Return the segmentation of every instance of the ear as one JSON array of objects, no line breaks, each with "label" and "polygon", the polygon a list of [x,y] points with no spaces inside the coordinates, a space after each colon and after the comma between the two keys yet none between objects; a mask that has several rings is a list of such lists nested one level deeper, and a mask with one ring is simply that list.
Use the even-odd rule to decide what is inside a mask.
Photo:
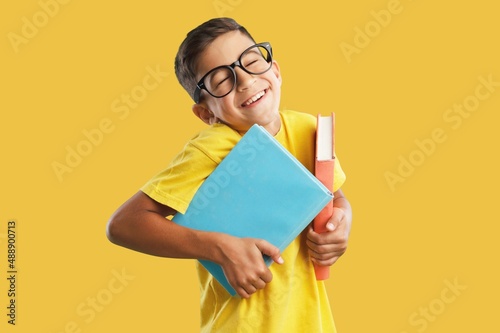
[{"label": "ear", "polygon": [[281,85],[282,82],[282,79],[280,71],[280,68],[278,62],[275,60],[273,60],[271,69],[279,81]]},{"label": "ear", "polygon": [[213,113],[213,112],[208,109],[205,105],[199,103],[193,105],[192,108],[193,113],[205,123],[209,125],[211,125],[217,122],[217,119]]}]

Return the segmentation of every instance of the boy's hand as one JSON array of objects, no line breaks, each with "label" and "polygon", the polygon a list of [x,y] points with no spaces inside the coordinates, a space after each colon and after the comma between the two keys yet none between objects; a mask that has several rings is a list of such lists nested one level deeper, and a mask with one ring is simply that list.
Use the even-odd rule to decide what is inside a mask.
[{"label": "boy's hand", "polygon": [[263,253],[269,256],[277,263],[282,264],[283,262],[278,248],[266,241],[261,239],[247,238],[239,238],[227,235],[226,234],[219,245],[222,252],[222,259],[220,263],[229,282],[239,295],[244,298],[248,298],[259,289],[263,289],[272,279],[272,274],[263,259]]},{"label": "boy's hand", "polygon": [[334,206],[332,216],[327,224],[327,228],[329,231],[319,234],[314,231],[312,225],[310,225],[307,234],[307,238],[306,242],[309,249],[309,254],[313,262],[323,266],[330,266],[334,264],[346,250],[350,228],[350,222],[343,209]]}]

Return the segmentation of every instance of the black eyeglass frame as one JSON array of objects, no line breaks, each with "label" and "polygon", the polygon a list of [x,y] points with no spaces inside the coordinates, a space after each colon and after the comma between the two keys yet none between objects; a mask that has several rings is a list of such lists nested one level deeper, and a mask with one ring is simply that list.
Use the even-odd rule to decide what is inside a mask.
[{"label": "black eyeglass frame", "polygon": [[[251,46],[244,50],[238,59],[233,63],[229,65],[223,65],[212,69],[203,76],[197,84],[194,92],[193,97],[195,103],[199,103],[202,88],[206,91],[212,96],[216,98],[221,98],[226,96],[232,92],[236,86],[236,82],[237,78],[236,73],[234,69],[237,66],[247,73],[253,75],[259,75],[264,73],[268,71],[272,66],[272,48],[270,42],[262,42]],[[233,85],[229,92],[221,96],[214,95],[207,89],[204,83],[205,78],[213,72],[221,68],[229,68],[233,75]],[[259,72],[251,72],[246,69],[241,63],[241,58],[251,49],[259,46],[265,48],[268,52],[266,60],[270,65],[266,70]]]}]

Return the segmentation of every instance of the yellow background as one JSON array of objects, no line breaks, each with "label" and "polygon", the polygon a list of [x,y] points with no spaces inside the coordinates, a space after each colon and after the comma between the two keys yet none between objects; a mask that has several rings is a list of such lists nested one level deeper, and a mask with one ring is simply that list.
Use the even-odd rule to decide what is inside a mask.
[{"label": "yellow background", "polygon": [[[498,332],[499,275],[498,268],[500,217],[498,212],[499,162],[500,61],[498,6],[492,1],[307,1],[300,2],[249,0],[185,1],[171,4],[164,1],[112,2],[73,0],[55,7],[55,0],[3,2],[0,12],[1,83],[0,264],[0,332],[197,332],[198,323],[198,293],[193,261],[170,260],[143,255],[110,244],[105,237],[105,225],[112,212],[173,157],[187,139],[204,126],[190,111],[191,101],[178,84],[173,71],[173,57],[186,32],[212,16],[230,15],[246,26],[258,41],[271,41],[284,78],[282,106],[315,114],[337,112],[337,150],[349,179],[343,188],[355,211],[349,250],[334,268],[327,284],[339,333],[380,332]],[[17,326],[7,325],[7,221],[17,220],[18,269]],[[160,70],[159,84],[128,112],[113,113],[113,106],[123,106],[122,95],[139,94],[148,70]],[[58,179],[52,163],[66,164],[67,147],[79,147],[89,153]],[[444,119],[454,104],[473,103],[478,90],[482,99],[458,121]],[[107,120],[108,132],[92,146],[85,146],[85,133],[97,128]],[[479,77],[497,82],[490,92],[480,85]],[[433,130],[441,131],[441,142],[430,145]],[[340,48],[348,44],[358,50],[347,57]],[[399,165],[410,158],[418,165],[412,170]],[[30,37],[14,45],[12,37],[24,34]],[[386,173],[401,177],[391,186]],[[25,27],[26,22],[37,23],[36,31]],[[427,154],[416,143],[427,142]],[[450,289],[449,284],[458,284],[462,289]],[[116,274],[124,274],[125,280],[116,280]]]}]

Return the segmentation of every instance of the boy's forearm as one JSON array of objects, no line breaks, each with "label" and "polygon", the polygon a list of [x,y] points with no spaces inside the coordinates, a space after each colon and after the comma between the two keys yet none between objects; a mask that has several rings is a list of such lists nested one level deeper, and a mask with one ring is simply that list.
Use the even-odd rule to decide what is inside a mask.
[{"label": "boy's forearm", "polygon": [[182,227],[167,219],[159,213],[142,209],[135,211],[131,209],[114,213],[108,224],[107,229],[107,235],[110,241],[118,245],[140,252],[156,256],[174,258],[180,258],[203,259],[214,261],[220,261],[220,256],[217,245],[221,243],[222,234],[204,232]]},{"label": "boy's forearm", "polygon": [[120,236],[116,235],[110,238],[114,243],[131,249],[137,251],[152,255],[163,257],[176,258],[209,259],[202,257],[209,256],[210,246],[206,245],[212,235],[204,233],[178,226],[174,223],[160,216],[154,217],[151,212],[142,217],[141,221],[129,221],[128,231],[124,231]]}]

